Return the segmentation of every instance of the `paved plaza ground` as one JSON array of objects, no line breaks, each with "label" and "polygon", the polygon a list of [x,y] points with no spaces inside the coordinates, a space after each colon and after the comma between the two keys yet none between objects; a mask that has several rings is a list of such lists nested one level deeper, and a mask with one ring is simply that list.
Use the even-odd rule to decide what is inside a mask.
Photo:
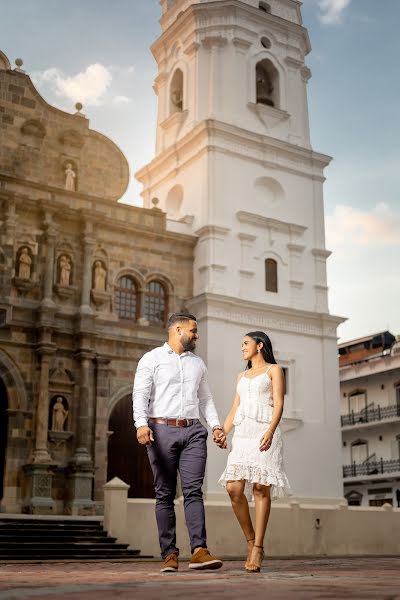
[{"label": "paved plaza ground", "polygon": [[143,599],[184,600],[210,599],[273,600],[314,600],[318,599],[353,600],[400,600],[400,558],[269,560],[265,562],[261,574],[245,574],[240,561],[227,561],[220,571],[193,572],[188,570],[186,561],[181,563],[179,573],[159,574],[160,562],[91,563],[11,564],[0,564],[0,600],[31,599],[60,600],[66,598],[73,600]]}]

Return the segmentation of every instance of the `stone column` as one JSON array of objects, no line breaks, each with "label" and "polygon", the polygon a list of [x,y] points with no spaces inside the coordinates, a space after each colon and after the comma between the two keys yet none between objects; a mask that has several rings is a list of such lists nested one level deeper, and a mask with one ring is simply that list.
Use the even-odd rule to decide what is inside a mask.
[{"label": "stone column", "polygon": [[93,395],[90,383],[90,365],[94,355],[89,352],[80,352],[78,356],[80,363],[80,380],[79,409],[77,422],[76,443],[76,448],[74,458],[75,465],[92,465],[91,449],[92,433],[90,430],[90,422],[93,422],[93,408],[91,400]]},{"label": "stone column", "polygon": [[41,354],[40,376],[38,400],[36,412],[35,445],[33,455],[33,463],[47,463],[51,462],[51,458],[48,449],[47,439],[48,435],[49,395],[49,370],[50,354],[45,350],[41,349],[37,352]]},{"label": "stone column", "polygon": [[54,304],[52,296],[53,289],[54,271],[55,245],[57,232],[52,220],[52,216],[51,213],[47,212],[45,214],[45,220],[44,224],[46,229],[45,239],[46,245],[45,278],[44,279],[44,296],[42,302],[42,306],[53,308]]},{"label": "stone column", "polygon": [[109,371],[110,359],[102,356],[97,356],[96,361],[97,366],[96,379],[96,391],[95,436],[94,448],[95,466],[95,481],[94,500],[99,503],[103,503],[103,487],[107,480],[107,474],[108,418],[109,384]]},{"label": "stone column", "polygon": [[93,447],[94,419],[94,412],[92,386],[90,380],[90,368],[93,357],[93,353],[81,351],[78,356],[80,363],[80,382],[79,403],[76,436],[76,449],[72,460],[69,466],[69,498],[67,506],[67,512],[74,515],[89,515],[94,514],[93,489],[94,470],[92,456]]},{"label": "stone column", "polygon": [[31,463],[24,466],[24,469],[30,484],[30,489],[27,498],[25,509],[27,512],[35,514],[48,514],[53,512],[54,508],[54,502],[52,498],[52,468],[54,464],[49,453],[47,441],[48,433],[49,399],[49,371],[50,355],[56,350],[51,345],[45,346],[41,345],[37,351],[41,358],[39,386],[38,400],[36,410],[36,422],[34,448]]},{"label": "stone column", "polygon": [[139,288],[137,294],[138,292],[139,311],[138,324],[142,326],[148,326],[150,322],[146,319],[145,314],[145,296],[146,292],[145,288]]},{"label": "stone column", "polygon": [[92,269],[93,249],[95,244],[95,240],[93,237],[93,224],[89,221],[85,221],[85,229],[83,239],[83,252],[84,250],[83,263],[82,290],[80,313],[92,314],[92,310],[90,304],[90,293],[92,285]]}]

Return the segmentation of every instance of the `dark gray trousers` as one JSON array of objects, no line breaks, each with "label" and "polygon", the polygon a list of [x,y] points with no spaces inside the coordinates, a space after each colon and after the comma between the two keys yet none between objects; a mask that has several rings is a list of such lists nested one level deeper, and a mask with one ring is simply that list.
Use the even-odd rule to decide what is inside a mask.
[{"label": "dark gray trousers", "polygon": [[202,490],[207,456],[207,430],[199,421],[195,421],[193,425],[186,427],[179,427],[149,422],[149,427],[153,430],[154,442],[147,449],[149,459],[153,474],[156,499],[156,515],[162,559],[174,552],[179,553],[176,543],[176,520],[174,508],[174,501],[176,493],[177,474],[179,470],[184,498],[184,508],[186,524],[189,532],[191,551],[198,547],[206,547],[206,538],[205,519]]}]

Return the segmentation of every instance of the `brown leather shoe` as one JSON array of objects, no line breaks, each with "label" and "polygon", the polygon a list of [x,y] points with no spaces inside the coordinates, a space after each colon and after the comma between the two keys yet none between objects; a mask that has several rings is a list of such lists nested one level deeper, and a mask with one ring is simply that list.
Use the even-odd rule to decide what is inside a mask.
[{"label": "brown leather shoe", "polygon": [[170,554],[164,559],[164,563],[163,567],[160,572],[176,572],[178,569],[178,554],[174,552]]},{"label": "brown leather shoe", "polygon": [[189,566],[190,569],[204,570],[207,569],[218,569],[222,566],[223,562],[219,559],[214,556],[212,556],[207,548],[202,548],[192,555],[192,557]]}]

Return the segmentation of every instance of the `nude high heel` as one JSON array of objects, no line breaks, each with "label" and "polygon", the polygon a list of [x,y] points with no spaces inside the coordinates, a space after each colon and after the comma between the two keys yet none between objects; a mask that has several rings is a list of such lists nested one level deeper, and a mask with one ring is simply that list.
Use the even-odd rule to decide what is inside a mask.
[{"label": "nude high heel", "polygon": [[261,561],[260,565],[257,564],[253,562],[247,563],[245,570],[249,573],[259,573],[261,569],[261,564],[264,558],[264,550],[263,546],[258,545],[254,544],[253,550],[255,548],[259,548],[262,550],[261,555]]}]

